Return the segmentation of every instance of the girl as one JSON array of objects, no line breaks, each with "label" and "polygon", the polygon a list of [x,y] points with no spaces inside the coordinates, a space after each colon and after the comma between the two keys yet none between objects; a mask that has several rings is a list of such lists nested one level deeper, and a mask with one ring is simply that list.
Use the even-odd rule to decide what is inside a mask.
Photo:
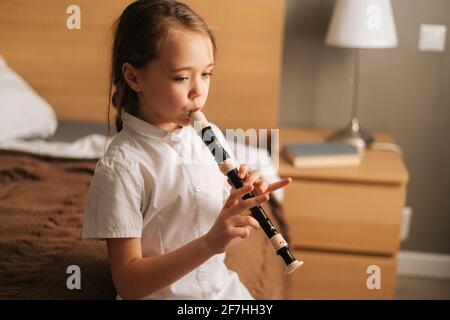
[{"label": "girl", "polygon": [[[203,108],[207,99],[216,49],[214,37],[206,24],[194,11],[184,4],[170,0],[140,0],[129,5],[118,19],[112,55],[112,82],[116,88],[111,101],[117,109],[116,125],[118,133],[97,165],[90,189],[84,217],[83,238],[106,238],[112,277],[120,299],[254,299],[234,272],[229,270],[224,263],[224,252],[232,240],[249,236],[250,228],[259,229],[259,224],[249,213],[248,209],[269,199],[269,193],[288,184],[290,177],[267,186],[260,178],[258,172],[249,173],[243,164],[239,171],[246,183],[240,190],[231,189],[209,151],[190,125],[190,113]],[[195,158],[202,159],[208,156],[211,162],[198,164],[188,160]],[[240,197],[253,190],[256,197],[244,200]],[[224,137],[219,136],[225,146]]]}]

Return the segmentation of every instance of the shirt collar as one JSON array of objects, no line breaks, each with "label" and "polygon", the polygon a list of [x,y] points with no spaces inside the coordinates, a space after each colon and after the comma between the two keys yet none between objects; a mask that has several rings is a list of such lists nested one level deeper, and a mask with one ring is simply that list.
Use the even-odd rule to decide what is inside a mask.
[{"label": "shirt collar", "polygon": [[180,139],[186,130],[186,127],[179,128],[171,132],[160,128],[155,126],[132,115],[122,110],[122,121],[124,125],[133,131],[146,137],[152,138],[169,141],[176,141]]}]

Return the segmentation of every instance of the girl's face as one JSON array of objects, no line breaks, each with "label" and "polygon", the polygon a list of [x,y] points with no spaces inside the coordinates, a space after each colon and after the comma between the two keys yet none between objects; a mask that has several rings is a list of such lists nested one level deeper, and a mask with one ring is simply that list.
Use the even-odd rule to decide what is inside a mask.
[{"label": "girl's face", "polygon": [[191,124],[190,112],[202,109],[208,96],[211,73],[214,63],[213,49],[211,41],[206,34],[196,32],[176,30],[172,32],[166,41],[161,42],[159,58],[140,70],[134,68],[125,62],[122,70],[127,83],[138,93],[139,102],[138,117],[145,121],[168,131],[172,131],[180,127]]}]

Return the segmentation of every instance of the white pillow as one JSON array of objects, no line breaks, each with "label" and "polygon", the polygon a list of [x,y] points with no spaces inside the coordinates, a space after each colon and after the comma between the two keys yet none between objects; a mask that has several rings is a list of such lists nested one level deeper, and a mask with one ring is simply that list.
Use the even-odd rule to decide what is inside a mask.
[{"label": "white pillow", "polygon": [[57,126],[57,119],[52,107],[31,88],[20,76],[7,66],[6,62],[0,54],[0,119],[1,123],[0,128],[0,140],[28,138],[47,138],[55,133]]}]

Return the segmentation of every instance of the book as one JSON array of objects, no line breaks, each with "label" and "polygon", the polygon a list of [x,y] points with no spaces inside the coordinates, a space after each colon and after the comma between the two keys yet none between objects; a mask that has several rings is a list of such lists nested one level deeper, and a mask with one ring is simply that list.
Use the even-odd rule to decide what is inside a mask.
[{"label": "book", "polygon": [[284,154],[289,162],[296,168],[310,168],[343,167],[351,167],[360,166],[362,155],[357,148],[349,144],[339,143],[316,143],[302,144],[296,143],[298,144],[286,144],[284,147]]}]

